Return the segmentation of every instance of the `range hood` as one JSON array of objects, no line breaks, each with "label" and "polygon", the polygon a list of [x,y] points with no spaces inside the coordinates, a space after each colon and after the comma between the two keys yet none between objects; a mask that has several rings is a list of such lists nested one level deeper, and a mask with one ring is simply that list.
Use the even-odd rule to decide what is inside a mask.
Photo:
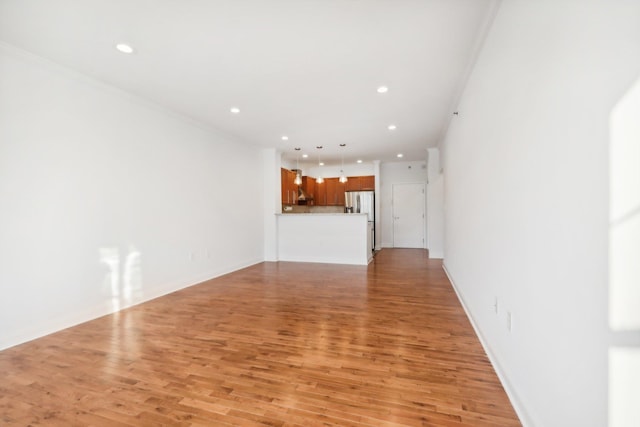
[{"label": "range hood", "polygon": [[[300,202],[304,202],[308,201],[313,200],[313,197],[304,190],[301,185],[298,185],[298,196],[297,201]],[[292,169],[292,172],[296,172],[296,176],[302,177],[302,170],[298,169]]]},{"label": "range hood", "polygon": [[313,200],[313,196],[309,195],[300,185],[298,188],[298,201],[308,201]]}]

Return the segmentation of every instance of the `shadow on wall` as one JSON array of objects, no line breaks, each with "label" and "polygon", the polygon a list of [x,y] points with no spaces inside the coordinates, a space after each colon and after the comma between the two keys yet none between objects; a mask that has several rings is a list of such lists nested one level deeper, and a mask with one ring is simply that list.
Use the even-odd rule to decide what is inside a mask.
[{"label": "shadow on wall", "polygon": [[99,248],[100,261],[107,266],[109,270],[103,280],[102,293],[109,295],[109,305],[108,309],[112,312],[116,312],[142,299],[142,286],[141,253],[131,244],[126,252],[126,256],[121,256],[119,248]]},{"label": "shadow on wall", "polygon": [[610,121],[609,173],[610,177],[609,236],[609,325],[612,336],[612,343],[609,350],[609,427],[640,426],[640,78],[625,94],[611,112]]}]

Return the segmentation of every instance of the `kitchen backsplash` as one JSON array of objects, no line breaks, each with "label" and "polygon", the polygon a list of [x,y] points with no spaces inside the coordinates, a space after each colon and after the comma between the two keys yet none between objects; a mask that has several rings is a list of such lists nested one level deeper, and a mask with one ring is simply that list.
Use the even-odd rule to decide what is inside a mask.
[{"label": "kitchen backsplash", "polygon": [[316,206],[292,205],[290,210],[286,210],[282,213],[344,213],[344,206]]}]

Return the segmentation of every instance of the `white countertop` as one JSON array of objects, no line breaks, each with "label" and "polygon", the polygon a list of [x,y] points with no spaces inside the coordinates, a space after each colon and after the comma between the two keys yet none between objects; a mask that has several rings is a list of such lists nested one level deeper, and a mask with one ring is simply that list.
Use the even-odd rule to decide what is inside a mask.
[{"label": "white countertop", "polygon": [[277,213],[274,215],[283,216],[362,216],[362,215],[366,216],[368,214],[364,213]]}]

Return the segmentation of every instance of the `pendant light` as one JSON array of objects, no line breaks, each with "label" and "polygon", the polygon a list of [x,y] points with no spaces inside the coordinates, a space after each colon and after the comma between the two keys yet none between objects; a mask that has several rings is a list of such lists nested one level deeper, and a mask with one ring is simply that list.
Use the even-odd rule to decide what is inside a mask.
[{"label": "pendant light", "polygon": [[294,180],[294,184],[299,186],[300,185],[302,184],[301,169],[300,171],[299,164],[299,151],[302,149],[298,147],[294,149],[298,152],[297,155],[297,161],[296,172],[296,176]]},{"label": "pendant light", "polygon": [[[324,178],[323,178],[321,173],[319,173],[317,179],[316,177],[316,181],[318,184],[322,184],[324,182]],[[322,166],[322,162],[320,162],[320,158],[318,155],[318,165],[321,166]]]},{"label": "pendant light", "polygon": [[[344,153],[342,153],[342,164],[340,172],[339,182],[342,183],[346,183],[348,180],[343,171],[344,167]],[[343,148],[347,145],[344,143],[339,145]]]},{"label": "pendant light", "polygon": [[[320,184],[324,183],[324,180],[321,173],[319,173],[318,176],[317,180],[316,178],[316,183]],[[318,165],[321,166],[323,165],[321,161],[320,162],[320,157],[318,153]],[[324,147],[320,146],[315,147],[319,150],[320,150]]]}]

